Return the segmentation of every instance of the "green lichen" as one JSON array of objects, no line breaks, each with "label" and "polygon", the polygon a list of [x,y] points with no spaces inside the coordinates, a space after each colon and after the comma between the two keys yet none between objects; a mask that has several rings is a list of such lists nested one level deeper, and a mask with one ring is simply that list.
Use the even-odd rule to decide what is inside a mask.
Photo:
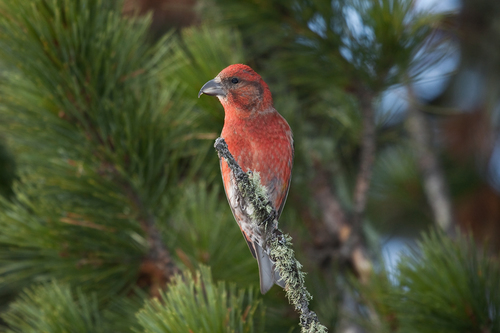
[{"label": "green lichen", "polygon": [[289,301],[300,314],[301,333],[327,333],[326,327],[320,324],[316,314],[308,308],[312,297],[305,287],[305,273],[301,271],[302,265],[296,260],[292,246],[292,238],[288,235],[281,232],[277,227],[277,219],[271,220],[269,218],[274,210],[267,196],[265,187],[262,185],[259,173],[255,172],[244,173],[233,157],[230,153],[223,138],[218,138],[215,143],[215,147],[220,157],[225,159],[234,174],[241,195],[249,206],[253,207],[252,219],[259,229],[260,227],[265,238],[265,247],[268,251],[286,285],[285,289],[286,295]]},{"label": "green lichen", "polygon": [[249,194],[250,204],[254,205],[254,214],[252,215],[252,219],[258,221],[262,221],[268,217],[271,213],[273,209],[267,197],[266,188],[262,185],[260,176],[259,172],[249,172],[248,175],[249,182],[249,186],[247,186],[247,194]]}]

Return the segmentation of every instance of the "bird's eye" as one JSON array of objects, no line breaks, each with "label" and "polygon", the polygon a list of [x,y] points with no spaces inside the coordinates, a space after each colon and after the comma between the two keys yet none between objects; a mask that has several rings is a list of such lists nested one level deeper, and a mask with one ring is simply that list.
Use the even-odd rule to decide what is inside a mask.
[{"label": "bird's eye", "polygon": [[238,78],[234,77],[234,79],[233,77],[231,81],[233,84],[237,84],[239,82]]}]

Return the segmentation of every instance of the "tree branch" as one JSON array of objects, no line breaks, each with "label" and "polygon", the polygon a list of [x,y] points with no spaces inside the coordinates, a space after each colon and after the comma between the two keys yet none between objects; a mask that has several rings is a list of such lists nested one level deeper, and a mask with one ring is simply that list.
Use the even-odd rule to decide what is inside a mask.
[{"label": "tree branch", "polygon": [[368,282],[372,269],[372,265],[369,259],[366,255],[366,251],[362,241],[361,228],[355,229],[350,220],[347,218],[346,213],[334,191],[328,185],[326,171],[319,166],[316,169],[317,174],[311,185],[314,198],[318,204],[322,215],[322,224],[318,223],[312,228],[311,232],[314,236],[315,246],[314,258],[322,263],[327,263],[332,259],[339,261],[343,264],[350,268],[353,272],[363,283]]},{"label": "tree branch", "polygon": [[419,168],[423,178],[424,188],[428,201],[433,213],[435,223],[449,234],[453,234],[453,215],[451,202],[445,180],[437,157],[432,146],[432,139],[430,131],[430,125],[425,116],[418,108],[418,103],[411,85],[407,85],[410,104],[408,112],[407,128],[414,145]]},{"label": "tree branch", "polygon": [[245,204],[250,205],[254,208],[254,220],[264,236],[266,249],[269,253],[286,285],[285,290],[288,299],[300,316],[301,331],[311,333],[316,332],[327,333],[326,327],[320,324],[316,314],[309,309],[309,303],[311,296],[305,287],[304,282],[305,273],[301,271],[302,266],[295,258],[290,236],[281,232],[278,228],[278,222],[275,218],[271,220],[269,216],[276,216],[275,211],[265,194],[265,189],[260,183],[260,179],[252,174],[244,173],[229,151],[226,143],[223,138],[217,138],[214,146],[220,158],[224,158],[232,171],[238,186],[241,197],[245,200]]},{"label": "tree branch", "polygon": [[162,240],[161,234],[156,225],[154,216],[148,211],[143,202],[133,187],[126,181],[119,181],[122,178],[118,170],[111,165],[111,171],[131,201],[135,206],[139,214],[138,219],[140,224],[146,235],[148,247],[148,251],[140,267],[140,273],[145,276],[152,296],[159,296],[159,291],[164,289],[165,285],[170,279],[175,274],[179,272],[171,257],[170,253],[165,246]]},{"label": "tree branch", "polygon": [[350,234],[350,224],[347,218],[347,215],[336,194],[332,190],[329,184],[329,180],[331,176],[327,170],[321,165],[319,161],[315,161],[314,166],[315,176],[310,185],[313,195],[321,210],[323,215],[323,222],[329,234],[334,236],[342,243],[346,241]]},{"label": "tree branch", "polygon": [[361,222],[366,206],[367,198],[371,180],[372,173],[372,169],[375,159],[376,144],[375,125],[374,112],[372,104],[373,100],[371,93],[365,91],[365,92],[359,94],[363,123],[363,130],[360,161],[360,166],[356,180],[354,192],[354,205],[353,228],[361,228]]},{"label": "tree branch", "polygon": [[168,282],[174,274],[178,273],[178,269],[174,263],[169,252],[164,245],[160,232],[156,226],[154,217],[148,213],[146,217],[141,219],[141,225],[145,230],[149,247],[148,253],[145,260],[141,266],[143,272],[149,272],[151,279],[153,289],[151,293],[155,294],[159,290],[163,289],[166,282]]},{"label": "tree branch", "polygon": [[351,221],[351,231],[349,239],[344,245],[342,249],[342,256],[350,258],[356,272],[362,281],[367,282],[372,270],[372,265],[365,253],[363,244],[362,221],[366,206],[372,175],[372,170],[375,159],[376,145],[376,130],[373,106],[373,93],[366,89],[358,92],[358,97],[360,101],[363,126],[359,170],[356,179],[353,198],[353,215]]},{"label": "tree branch", "polygon": [[363,127],[359,168],[354,187],[352,214],[348,214],[329,184],[330,174],[318,163],[314,163],[315,177],[310,186],[314,197],[321,211],[323,223],[319,231],[314,230],[315,239],[322,251],[320,251],[326,258],[330,257],[339,258],[342,262],[347,263],[362,282],[368,282],[372,269],[372,265],[366,254],[362,226],[362,220],[366,207],[376,149],[376,131],[373,106],[373,92],[365,89],[357,92],[361,107]]}]

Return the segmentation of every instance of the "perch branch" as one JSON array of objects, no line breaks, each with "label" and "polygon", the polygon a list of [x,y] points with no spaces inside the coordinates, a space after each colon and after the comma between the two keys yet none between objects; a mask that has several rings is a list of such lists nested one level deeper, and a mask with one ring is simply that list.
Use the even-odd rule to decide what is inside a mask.
[{"label": "perch branch", "polygon": [[256,222],[265,238],[266,247],[269,251],[271,259],[275,262],[277,268],[286,285],[285,289],[286,295],[289,301],[300,315],[300,323],[303,333],[310,333],[317,332],[326,333],[327,329],[319,321],[315,312],[309,310],[309,302],[312,297],[305,287],[304,282],[305,273],[301,271],[302,266],[295,258],[290,236],[281,232],[277,227],[278,221],[275,219],[269,219],[269,216],[276,216],[275,211],[267,197],[263,188],[259,181],[255,181],[259,177],[253,177],[243,171],[229,151],[226,143],[223,138],[217,138],[214,146],[220,158],[224,158],[228,165],[232,171],[238,186],[240,193],[246,204],[253,206],[255,214],[255,220],[261,223]]}]

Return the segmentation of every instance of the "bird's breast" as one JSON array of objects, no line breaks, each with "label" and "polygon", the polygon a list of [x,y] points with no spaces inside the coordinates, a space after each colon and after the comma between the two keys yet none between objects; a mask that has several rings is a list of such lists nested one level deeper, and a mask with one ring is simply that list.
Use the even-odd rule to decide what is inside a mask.
[{"label": "bird's breast", "polygon": [[222,136],[225,140],[229,150],[245,173],[250,171],[259,173],[262,183],[266,188],[269,198],[277,209],[286,195],[291,174],[293,152],[291,131],[285,120],[276,112],[274,114],[251,121],[226,121],[222,132]]}]

